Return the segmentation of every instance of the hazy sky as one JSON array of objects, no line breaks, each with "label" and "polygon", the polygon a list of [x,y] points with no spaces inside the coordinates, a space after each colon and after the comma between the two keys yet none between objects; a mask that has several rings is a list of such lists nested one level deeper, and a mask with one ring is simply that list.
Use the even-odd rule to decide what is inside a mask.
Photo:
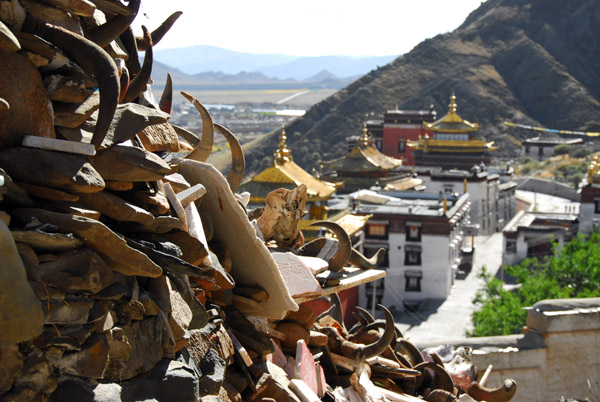
[{"label": "hazy sky", "polygon": [[273,0],[143,0],[140,11],[134,23],[136,34],[141,35],[141,24],[152,30],[174,11],[183,11],[182,15],[169,32],[155,48],[162,49],[205,44],[232,50],[253,53],[279,53],[300,56],[339,55],[392,55],[406,53],[423,40],[456,29],[471,12],[481,4],[481,0],[307,0],[300,1]]}]

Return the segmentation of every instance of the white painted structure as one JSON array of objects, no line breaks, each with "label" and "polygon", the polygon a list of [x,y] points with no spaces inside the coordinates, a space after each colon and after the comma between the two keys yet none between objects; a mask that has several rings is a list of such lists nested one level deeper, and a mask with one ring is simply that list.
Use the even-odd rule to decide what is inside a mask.
[{"label": "white painted structure", "polygon": [[370,256],[380,248],[387,249],[387,258],[379,269],[386,269],[386,278],[361,287],[359,295],[359,305],[371,307],[373,301],[383,304],[389,308],[393,306],[398,311],[427,299],[445,299],[450,293],[458,268],[461,263],[462,250],[466,245],[471,246],[471,238],[464,238],[465,227],[470,223],[469,210],[471,204],[469,194],[439,196],[439,194],[410,192],[402,193],[407,198],[390,196],[383,192],[378,193],[368,190],[361,190],[349,195],[349,205],[354,205],[353,214],[371,214],[372,218],[367,223],[363,245],[366,255]]}]

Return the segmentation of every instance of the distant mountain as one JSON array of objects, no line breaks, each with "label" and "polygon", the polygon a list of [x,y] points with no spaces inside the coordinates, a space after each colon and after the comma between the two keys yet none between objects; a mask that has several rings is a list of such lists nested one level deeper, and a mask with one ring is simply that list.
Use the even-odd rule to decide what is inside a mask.
[{"label": "distant mountain", "polygon": [[282,79],[269,77],[259,72],[247,72],[243,71],[236,74],[226,74],[222,72],[209,71],[192,75],[186,74],[177,68],[166,65],[160,62],[154,61],[153,65],[152,74],[155,89],[160,89],[164,86],[168,72],[171,76],[175,90],[198,89],[266,89],[319,88],[330,88],[337,89],[342,88],[349,84],[356,77],[344,78],[339,78],[325,70],[314,76],[301,81],[293,79],[282,80]]},{"label": "distant mountain", "polygon": [[256,69],[268,76],[275,77],[283,79],[292,77],[301,80],[319,73],[321,70],[326,70],[338,77],[360,76],[365,74],[379,66],[383,66],[395,59],[397,55],[379,57],[369,56],[362,57],[340,56],[301,57],[287,63],[279,65],[272,65]]},{"label": "distant mountain", "polygon": [[[380,114],[397,106],[401,109],[426,109],[433,103],[440,117],[447,113],[450,94],[454,91],[457,97],[458,114],[467,120],[481,123],[480,135],[496,142],[500,147],[496,155],[513,156],[517,154],[519,140],[541,133],[506,127],[502,122],[507,121],[566,130],[600,131],[600,18],[599,0],[487,0],[467,18],[457,30],[424,41],[408,53],[369,73],[312,107],[305,115],[286,127],[288,146],[292,149],[294,160],[307,170],[318,166],[318,159],[329,160],[346,154],[346,139],[359,133],[367,112]],[[249,174],[261,169],[278,144],[277,131],[265,137],[245,155]]]},{"label": "distant mountain", "polygon": [[379,66],[386,64],[398,56],[373,57],[369,56],[360,57],[340,56],[302,57],[279,54],[254,54],[237,52],[207,45],[200,45],[190,47],[159,50],[154,51],[154,60],[176,68],[187,74],[192,75],[205,72],[215,71],[233,75],[243,72],[260,72],[267,76],[285,80],[290,79],[303,80],[318,73],[323,70],[327,70],[338,77],[342,78],[360,76]]},{"label": "distant mountain", "polygon": [[154,51],[154,59],[164,64],[175,67],[190,75],[210,71],[219,71],[228,74],[236,74],[242,71],[257,71],[261,68],[274,65],[282,65],[298,58],[293,56],[278,54],[254,54],[237,52],[207,45],[198,45],[189,47],[158,50]]}]

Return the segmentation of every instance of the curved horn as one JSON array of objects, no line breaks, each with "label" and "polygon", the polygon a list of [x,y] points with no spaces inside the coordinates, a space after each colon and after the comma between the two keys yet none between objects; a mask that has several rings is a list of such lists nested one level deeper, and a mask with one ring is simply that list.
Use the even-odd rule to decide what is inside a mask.
[{"label": "curved horn", "polygon": [[476,382],[472,383],[467,390],[468,394],[477,400],[484,400],[490,402],[506,402],[513,398],[517,389],[517,385],[515,381],[511,379],[506,379],[502,385],[495,389],[482,387]]},{"label": "curved horn", "polygon": [[200,114],[202,119],[202,136],[198,145],[191,153],[186,156],[186,158],[198,161],[205,162],[208,158],[211,152],[214,141],[214,128],[212,118],[211,116],[204,106],[195,98],[191,95],[181,90],[181,94],[194,105]]},{"label": "curved horn", "polygon": [[332,304],[328,309],[324,311],[320,314],[317,316],[315,321],[317,322],[324,317],[329,315],[329,316],[333,317],[333,314],[332,314],[335,308],[334,304],[333,306]]},{"label": "curved horn", "polygon": [[148,32],[144,25],[142,27],[145,37],[149,45],[145,53],[144,61],[141,69],[138,74],[131,79],[128,90],[123,99],[123,103],[131,102],[137,98],[146,89],[148,81],[150,78],[152,69],[153,57],[152,43]]},{"label": "curved horn", "polygon": [[355,309],[356,309],[358,313],[360,313],[363,318],[364,316],[364,318],[368,325],[376,321],[375,320],[373,316],[365,309],[359,306],[356,306]]},{"label": "curved horn", "polygon": [[200,138],[195,134],[191,132],[190,131],[178,126],[171,123],[171,125],[175,130],[177,134],[187,141],[192,145],[195,146],[200,142]]},{"label": "curved horn", "polygon": [[120,83],[120,89],[121,89],[119,97],[119,104],[123,99],[128,89],[130,81],[130,78],[129,71],[126,66],[122,66],[121,70]]},{"label": "curved horn", "polygon": [[341,326],[345,329],[343,317],[343,310],[341,300],[338,294],[337,293],[333,293],[329,295],[329,297],[330,301],[333,306],[335,306],[335,316],[334,318],[339,322]]},{"label": "curved horn", "polygon": [[0,120],[7,114],[10,109],[10,105],[5,99],[1,98],[0,99]]},{"label": "curved horn", "polygon": [[172,81],[171,77],[169,73],[167,73],[167,77],[164,89],[159,102],[159,109],[166,113],[171,114],[172,103],[173,91],[172,85]]},{"label": "curved horn", "polygon": [[420,371],[422,374],[427,369],[434,373],[433,378],[431,383],[430,388],[435,389],[442,389],[451,393],[454,391],[454,384],[452,378],[444,368],[433,362],[423,362],[419,364],[414,366],[413,368]]},{"label": "curved horn", "polygon": [[319,221],[311,224],[310,226],[322,226],[332,231],[338,240],[338,251],[334,257],[329,261],[329,269],[334,272],[338,272],[345,267],[350,257],[352,248],[350,237],[340,225],[331,221]]},{"label": "curved horn", "polygon": [[394,330],[395,326],[393,317],[389,310],[382,305],[377,305],[384,313],[386,320],[386,327],[382,336],[375,342],[368,345],[362,345],[347,341],[342,342],[342,354],[347,357],[357,360],[366,359],[379,355],[384,352],[393,340],[394,338]]},{"label": "curved horn", "polygon": [[[170,29],[177,19],[182,15],[182,11],[177,11],[169,16],[159,27],[152,31],[151,36],[152,42],[155,46],[159,42]],[[147,46],[143,38],[136,37],[137,46],[140,51],[146,50],[145,46]]]},{"label": "curved horn", "polygon": [[245,170],[245,160],[242,148],[238,140],[229,129],[217,123],[213,123],[215,128],[225,137],[229,146],[232,156],[232,161],[231,168],[226,178],[230,186],[232,192],[235,193],[242,182]]},{"label": "curved horn", "polygon": [[377,251],[375,255],[368,259],[362,254],[358,251],[353,248],[350,256],[349,263],[353,265],[362,269],[373,269],[377,267],[383,260],[386,253],[386,249],[381,248]]},{"label": "curved horn", "polygon": [[130,15],[117,15],[105,23],[89,31],[86,35],[89,39],[101,47],[104,48],[121,35],[131,24],[137,15],[141,1],[139,0],[130,0],[128,7],[132,12]]},{"label": "curved horn", "polygon": [[126,61],[126,65],[131,75],[135,76],[140,72],[141,66],[139,61],[138,50],[136,44],[135,36],[131,27],[128,27],[120,36],[121,41],[128,55],[128,57]]},{"label": "curved horn", "polygon": [[396,345],[395,351],[402,354],[407,357],[413,367],[424,362],[424,359],[420,351],[412,343],[405,339],[399,339]]},{"label": "curved horn", "polygon": [[112,58],[100,47],[91,41],[79,35],[59,27],[39,21],[35,21],[29,15],[23,26],[23,31],[37,35],[55,45],[84,69],[97,79],[100,96],[100,104],[98,115],[91,142],[97,150],[102,143],[114,116],[117,107],[120,91],[120,87],[118,70]]}]

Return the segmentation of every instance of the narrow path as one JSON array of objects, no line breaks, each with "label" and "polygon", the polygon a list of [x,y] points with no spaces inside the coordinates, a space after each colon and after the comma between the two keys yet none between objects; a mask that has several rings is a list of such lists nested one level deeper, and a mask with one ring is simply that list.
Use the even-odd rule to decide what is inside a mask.
[{"label": "narrow path", "polygon": [[420,310],[414,313],[403,313],[405,323],[400,325],[406,338],[415,342],[445,341],[445,340],[465,337],[468,330],[472,330],[471,315],[475,307],[472,303],[475,294],[481,287],[483,283],[478,276],[484,265],[489,273],[495,274],[501,265],[502,255],[502,233],[496,233],[490,236],[477,236],[475,243],[475,251],[473,267],[470,273],[463,279],[456,279],[450,295],[445,301],[426,301]]},{"label": "narrow path", "polygon": [[276,104],[282,104],[294,98],[311,92],[310,90],[307,91],[299,92],[286,97],[276,102]]}]

